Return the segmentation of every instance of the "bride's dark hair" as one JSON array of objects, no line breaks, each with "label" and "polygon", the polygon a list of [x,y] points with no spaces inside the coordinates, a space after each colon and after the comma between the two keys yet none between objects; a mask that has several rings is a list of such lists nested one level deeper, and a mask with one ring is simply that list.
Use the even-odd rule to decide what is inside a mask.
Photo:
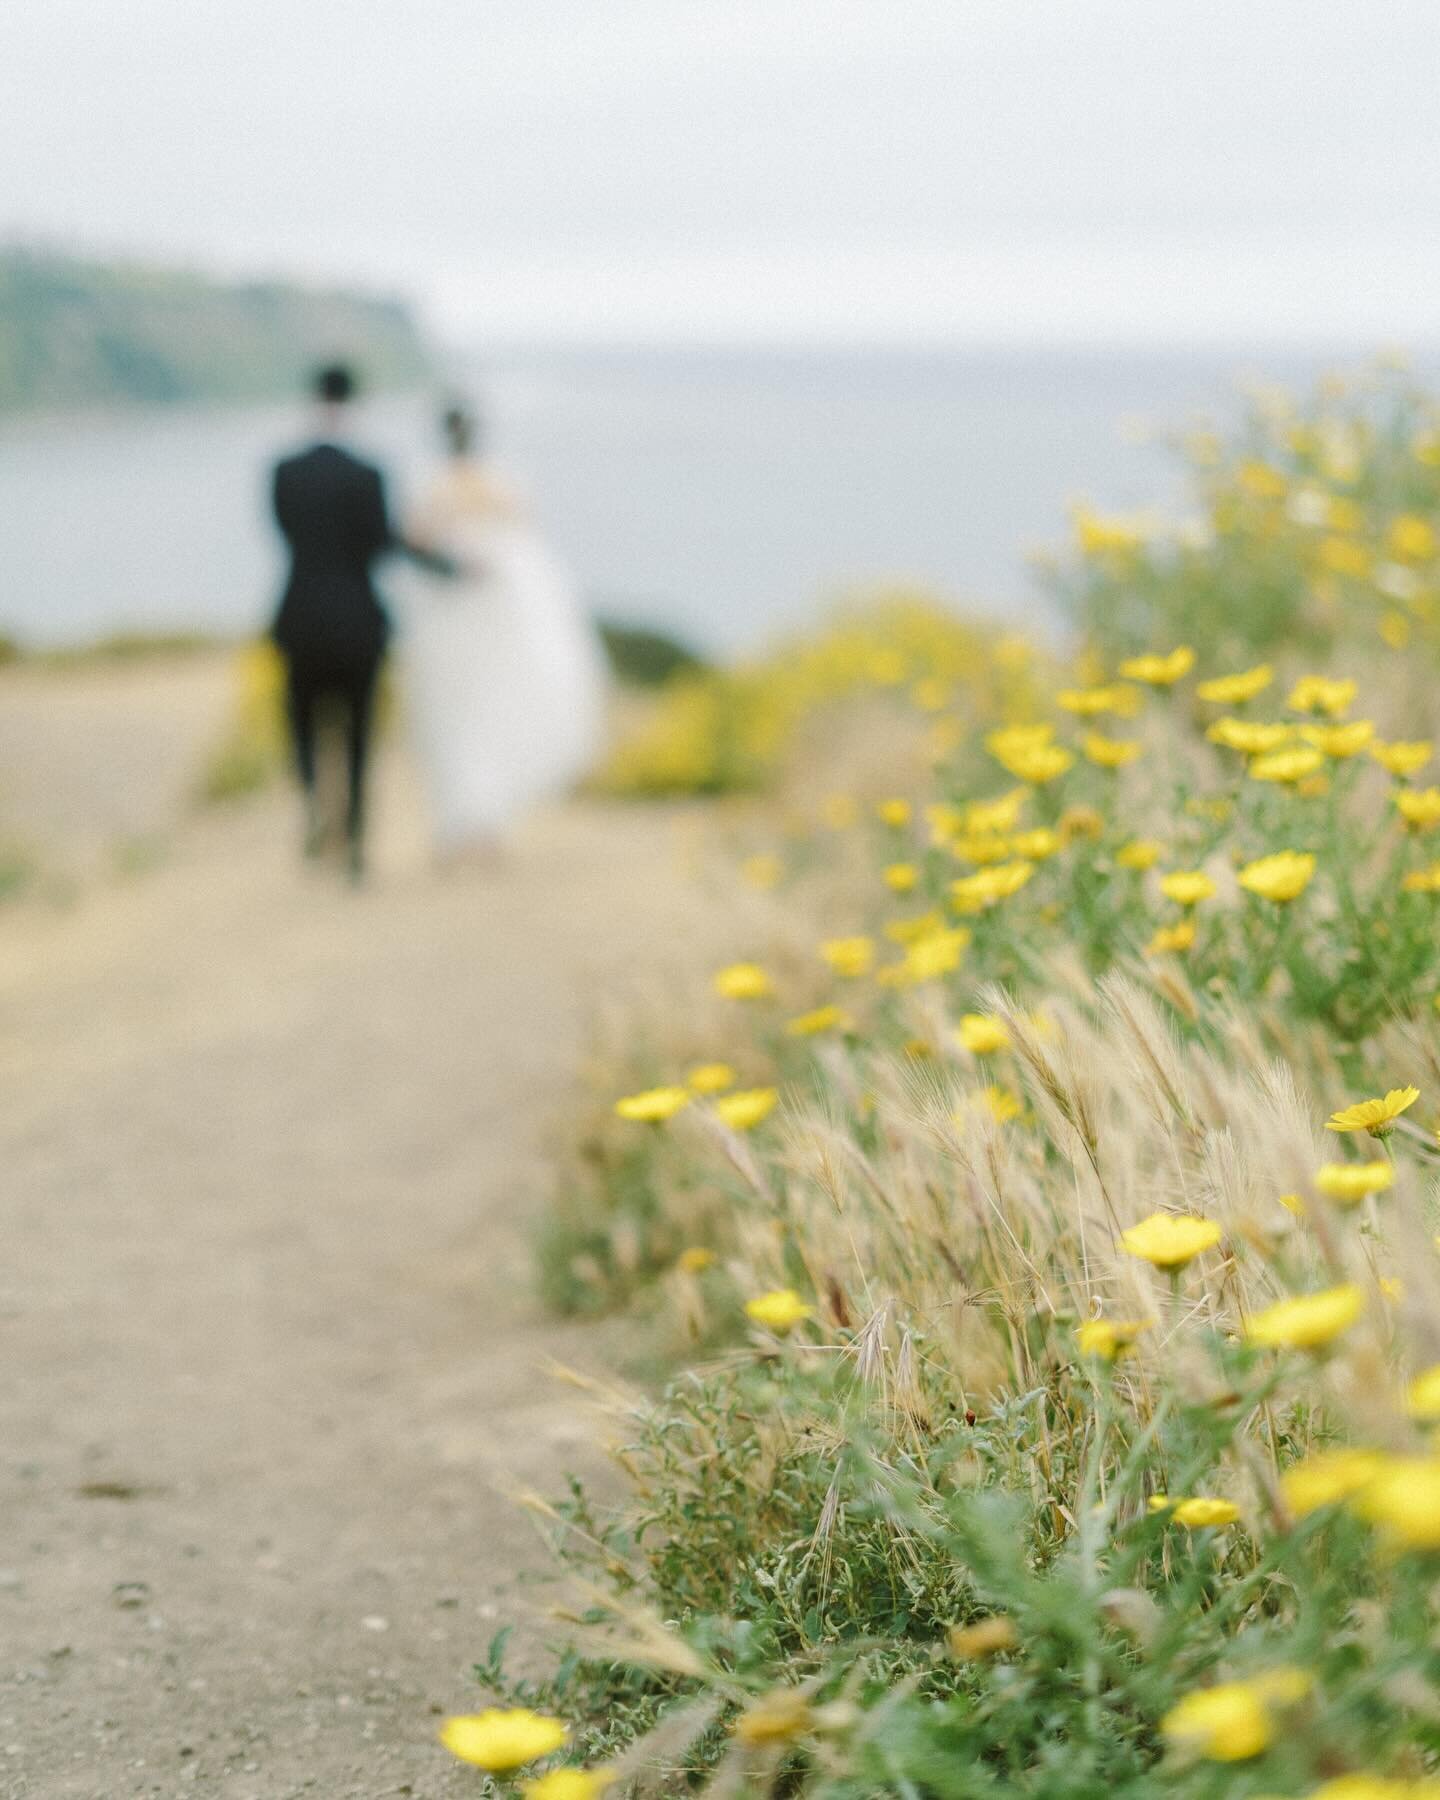
[{"label": "bride's dark hair", "polygon": [[473,409],[459,402],[451,402],[442,413],[441,426],[450,454],[456,457],[463,457],[471,454],[476,446],[481,434],[479,418]]}]

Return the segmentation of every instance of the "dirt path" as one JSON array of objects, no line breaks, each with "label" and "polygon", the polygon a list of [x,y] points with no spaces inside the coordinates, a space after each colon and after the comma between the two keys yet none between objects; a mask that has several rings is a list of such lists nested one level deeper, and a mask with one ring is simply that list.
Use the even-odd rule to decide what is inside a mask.
[{"label": "dirt path", "polygon": [[0,1357],[0,1509],[0,1795],[438,1796],[478,1791],[476,1772],[453,1766],[433,1742],[434,1714],[468,1702],[467,1668],[506,1611],[516,1569],[537,1561],[533,1532],[495,1483],[549,1484],[585,1455],[566,1396],[536,1372],[545,1354],[584,1361],[594,1342],[545,1323],[530,1302],[524,1236],[543,1182],[538,1136],[571,1079],[587,993],[694,922],[669,823],[655,813],[562,808],[530,825],[502,874],[438,880],[426,870],[405,770],[390,767],[375,884],[356,896],[293,866],[290,810],[277,801],[180,831],[164,866],[58,912],[24,905],[0,912]]}]

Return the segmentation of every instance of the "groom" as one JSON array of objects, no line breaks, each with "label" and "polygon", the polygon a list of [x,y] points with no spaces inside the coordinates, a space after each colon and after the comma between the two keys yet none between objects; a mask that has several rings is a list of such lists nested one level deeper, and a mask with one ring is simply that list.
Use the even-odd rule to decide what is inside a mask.
[{"label": "groom", "polygon": [[290,552],[289,575],[271,633],[287,669],[287,711],[296,768],[307,802],[306,854],[322,852],[332,823],[322,814],[317,779],[317,753],[323,728],[334,719],[343,732],[347,778],[344,830],[348,870],[356,882],[363,876],[366,787],[376,687],[389,636],[389,618],[371,580],[374,564],[387,553],[400,550],[441,574],[457,573],[450,561],[406,543],[391,527],[382,473],[345,446],[348,416],[357,383],[350,367],[335,363],[318,370],[312,386],[319,413],[315,443],[278,463],[272,475],[273,513]]}]

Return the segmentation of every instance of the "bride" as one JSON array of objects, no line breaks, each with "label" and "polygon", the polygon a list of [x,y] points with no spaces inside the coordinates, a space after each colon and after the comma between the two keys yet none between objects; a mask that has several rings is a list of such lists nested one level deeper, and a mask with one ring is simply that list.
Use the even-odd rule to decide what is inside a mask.
[{"label": "bride", "polygon": [[438,849],[445,857],[496,850],[504,828],[537,799],[561,790],[583,772],[598,750],[605,683],[599,644],[581,614],[572,583],[529,524],[514,491],[477,453],[478,426],[473,414],[457,406],[442,417],[449,458],[418,509],[407,537],[443,554],[469,573],[456,580],[416,583],[408,613],[410,677],[415,729]]}]

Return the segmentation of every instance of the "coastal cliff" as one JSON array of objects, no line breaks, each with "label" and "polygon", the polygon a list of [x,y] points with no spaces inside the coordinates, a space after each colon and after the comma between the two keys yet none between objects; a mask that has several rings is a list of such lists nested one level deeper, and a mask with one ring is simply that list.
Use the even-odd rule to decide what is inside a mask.
[{"label": "coastal cliff", "polygon": [[423,378],[430,366],[427,347],[410,308],[399,298],[271,281],[225,281],[184,269],[137,262],[109,262],[27,247],[0,247],[0,409],[12,411],[128,403],[150,404],[188,400],[250,400],[291,392],[316,361],[337,356],[357,362],[372,386],[397,386]]}]

